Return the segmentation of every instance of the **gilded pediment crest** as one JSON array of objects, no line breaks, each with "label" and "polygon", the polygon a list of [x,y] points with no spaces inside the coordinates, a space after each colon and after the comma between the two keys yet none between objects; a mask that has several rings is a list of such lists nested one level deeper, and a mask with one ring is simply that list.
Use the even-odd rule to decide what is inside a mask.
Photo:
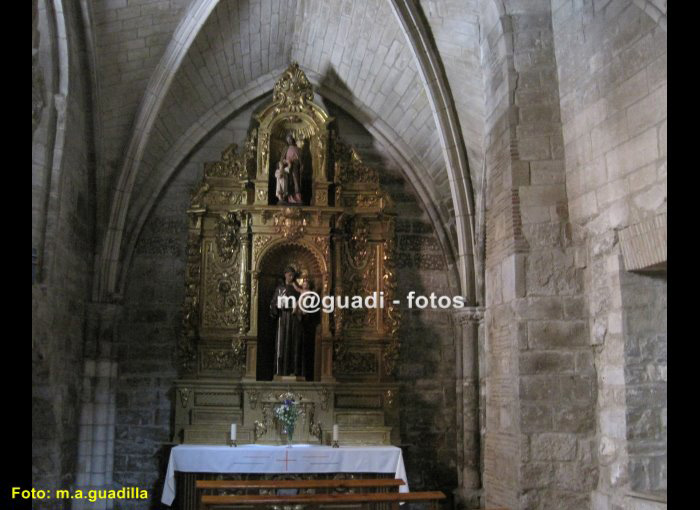
[{"label": "gilded pediment crest", "polygon": [[273,92],[273,102],[279,106],[292,111],[301,111],[305,108],[306,102],[313,102],[313,89],[311,84],[305,74],[299,67],[298,63],[294,62],[289,67],[275,84]]}]

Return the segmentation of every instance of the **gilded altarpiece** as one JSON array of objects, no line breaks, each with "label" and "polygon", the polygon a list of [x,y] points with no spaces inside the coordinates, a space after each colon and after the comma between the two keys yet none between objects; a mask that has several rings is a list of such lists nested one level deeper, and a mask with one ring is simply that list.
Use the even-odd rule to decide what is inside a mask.
[{"label": "gilded altarpiece", "polygon": [[[341,444],[398,444],[398,386],[394,378],[399,350],[398,311],[392,302],[395,290],[394,257],[394,213],[390,197],[380,189],[377,171],[363,163],[356,151],[342,142],[330,115],[314,101],[313,86],[295,63],[276,82],[271,103],[258,114],[242,148],[233,145],[223,152],[221,161],[205,164],[203,181],[193,193],[188,213],[189,225],[182,338],[179,343],[180,378],[175,382],[176,402],[174,442],[226,444],[231,423],[238,423],[238,442],[281,443],[283,439],[273,413],[275,406],[290,396],[300,402],[303,413],[294,435],[297,442],[328,443],[332,424],[339,423]],[[307,277],[313,290],[322,296],[351,297],[376,295],[376,308],[336,308],[332,313],[318,312],[304,340],[313,344],[313,379],[286,383],[272,378],[274,322],[268,313],[274,289],[286,266],[292,265]],[[286,138],[291,133],[303,155],[304,204],[277,204],[274,195],[274,172]]]}]

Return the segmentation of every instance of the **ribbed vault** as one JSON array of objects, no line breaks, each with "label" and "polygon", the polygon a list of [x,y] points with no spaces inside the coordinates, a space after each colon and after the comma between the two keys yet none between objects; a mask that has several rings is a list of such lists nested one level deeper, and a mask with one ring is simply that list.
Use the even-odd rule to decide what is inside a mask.
[{"label": "ribbed vault", "polygon": [[[182,9],[182,16],[164,50],[153,51],[162,55],[152,74],[134,118],[131,138],[123,145],[125,155],[113,179],[115,188],[105,240],[101,249],[100,286],[101,300],[120,293],[125,275],[122,270],[151,207],[172,174],[193,147],[241,106],[271,90],[275,78],[292,61],[298,61],[323,96],[342,106],[380,140],[414,186],[429,213],[460,284],[460,293],[473,296],[473,185],[466,154],[480,166],[482,150],[478,87],[480,73],[472,73],[459,89],[456,107],[439,57],[446,55],[451,74],[462,66],[477,68],[478,34],[469,26],[474,16],[465,20],[460,43],[472,49],[454,56],[443,39],[439,52],[429,33],[435,23],[445,23],[444,14],[431,11],[428,24],[418,6],[407,12],[401,2],[353,2],[349,0],[267,2],[260,0],[229,2],[196,0]],[[419,60],[427,48],[434,55],[430,61]],[[104,137],[117,136],[114,130],[107,129]],[[108,148],[117,142],[115,138],[104,143]],[[465,133],[470,147],[465,149]]]}]

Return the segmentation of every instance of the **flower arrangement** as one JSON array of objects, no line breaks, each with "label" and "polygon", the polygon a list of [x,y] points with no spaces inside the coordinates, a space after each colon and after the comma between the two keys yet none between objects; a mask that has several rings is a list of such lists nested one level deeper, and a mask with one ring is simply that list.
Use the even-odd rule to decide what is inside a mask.
[{"label": "flower arrangement", "polygon": [[283,432],[287,437],[287,442],[291,443],[296,422],[301,413],[300,412],[298,405],[293,398],[284,398],[283,403],[275,408],[274,413],[275,417],[282,426]]}]

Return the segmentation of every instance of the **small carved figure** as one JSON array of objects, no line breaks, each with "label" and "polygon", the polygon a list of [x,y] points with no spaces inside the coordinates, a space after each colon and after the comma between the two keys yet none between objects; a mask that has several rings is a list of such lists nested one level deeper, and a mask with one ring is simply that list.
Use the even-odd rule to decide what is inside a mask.
[{"label": "small carved figure", "polygon": [[[283,151],[278,166],[281,175],[284,173],[288,175],[286,183],[287,187],[285,198],[279,201],[294,204],[303,204],[302,193],[302,172],[303,168],[301,151],[297,145],[293,136],[291,133],[286,136],[287,147]],[[286,169],[283,173],[280,169]],[[277,177],[277,170],[274,175]]]},{"label": "small carved figure", "polygon": [[288,192],[289,170],[289,165],[284,163],[280,161],[274,175],[276,180],[276,191],[275,193],[280,203],[286,202]]}]

